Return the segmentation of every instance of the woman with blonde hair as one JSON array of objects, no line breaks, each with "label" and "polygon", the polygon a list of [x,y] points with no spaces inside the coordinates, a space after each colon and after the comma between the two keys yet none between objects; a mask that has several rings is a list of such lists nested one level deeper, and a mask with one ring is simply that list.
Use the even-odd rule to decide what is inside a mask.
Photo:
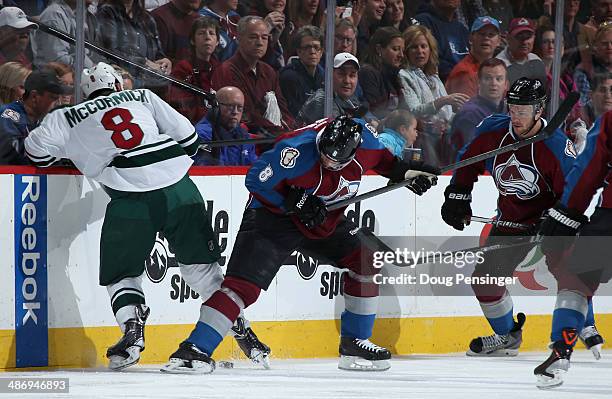
[{"label": "woman with blonde hair", "polygon": [[20,99],[25,92],[24,87],[25,78],[26,79],[32,71],[17,62],[8,62],[0,66],[0,101],[2,105],[10,103]]},{"label": "woman with blonde hair", "polygon": [[400,79],[402,84],[404,104],[419,120],[420,130],[423,134],[421,138],[428,162],[433,163],[440,158],[442,151],[439,144],[442,136],[446,133],[454,113],[458,111],[470,97],[462,93],[456,93],[448,95],[444,86],[438,75],[438,44],[429,29],[421,25],[415,25],[407,28],[404,33],[406,67],[399,72]]}]

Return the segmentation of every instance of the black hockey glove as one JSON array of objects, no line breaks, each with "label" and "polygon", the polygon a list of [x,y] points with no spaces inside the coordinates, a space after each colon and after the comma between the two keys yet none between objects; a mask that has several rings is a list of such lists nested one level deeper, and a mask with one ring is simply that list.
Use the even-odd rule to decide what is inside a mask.
[{"label": "black hockey glove", "polygon": [[390,177],[389,184],[393,184],[402,182],[405,180],[412,180],[411,184],[405,186],[417,195],[421,195],[433,186],[437,185],[437,176],[441,173],[439,168],[433,166],[422,162],[423,161],[400,161],[395,167],[391,173]]},{"label": "black hockey glove", "polygon": [[569,248],[572,244],[578,231],[582,224],[588,222],[588,218],[575,210],[569,209],[559,203],[555,207],[550,209],[547,216],[542,223],[540,228],[539,235],[543,237],[540,245],[543,253],[546,254],[557,252],[561,252]]},{"label": "black hockey glove", "polygon": [[444,193],[445,199],[441,209],[441,215],[443,220],[449,225],[458,230],[463,230],[466,225],[469,225],[472,214],[470,203],[471,203],[471,189],[464,186],[461,186],[450,184],[446,189]]},{"label": "black hockey glove", "polygon": [[309,229],[311,229],[323,223],[327,214],[327,210],[323,201],[316,196],[306,193],[305,189],[292,187],[289,191],[285,199],[284,204],[287,211],[295,213],[301,222]]}]

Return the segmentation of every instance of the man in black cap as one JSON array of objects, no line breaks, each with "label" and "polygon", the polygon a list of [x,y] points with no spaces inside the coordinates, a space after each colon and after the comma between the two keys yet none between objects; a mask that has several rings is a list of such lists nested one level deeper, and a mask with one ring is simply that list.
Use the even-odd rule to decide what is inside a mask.
[{"label": "man in black cap", "polygon": [[30,74],[24,84],[25,92],[22,99],[13,102],[0,107],[0,164],[19,165],[30,164],[25,154],[23,143],[30,131],[35,128],[47,113],[58,104],[60,95],[70,93],[72,89],[62,84],[53,71],[41,70]]}]

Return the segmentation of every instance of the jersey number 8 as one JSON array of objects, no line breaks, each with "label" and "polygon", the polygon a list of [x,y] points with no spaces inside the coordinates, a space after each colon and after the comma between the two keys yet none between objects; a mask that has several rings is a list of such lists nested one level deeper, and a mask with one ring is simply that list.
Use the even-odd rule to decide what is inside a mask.
[{"label": "jersey number 8", "polygon": [[[105,129],[113,132],[111,138],[116,147],[123,149],[131,149],[139,145],[143,139],[144,133],[138,124],[134,123],[131,123],[133,116],[129,110],[124,108],[113,108],[105,113],[101,120],[101,123]],[[128,131],[130,137],[126,138],[125,132]],[[119,123],[115,122],[119,119]]]}]

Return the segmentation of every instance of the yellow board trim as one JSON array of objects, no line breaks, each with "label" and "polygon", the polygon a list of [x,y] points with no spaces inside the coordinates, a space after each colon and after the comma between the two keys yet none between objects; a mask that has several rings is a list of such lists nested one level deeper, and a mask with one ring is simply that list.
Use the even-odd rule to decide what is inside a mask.
[{"label": "yellow board trim", "polygon": [[[490,334],[490,327],[482,316],[415,318],[381,318],[376,320],[372,341],[388,348],[395,354],[406,355],[418,353],[439,354],[465,351],[471,339],[478,335]],[[253,322],[252,327],[262,341],[271,346],[275,358],[329,358],[338,356],[339,320],[308,320],[306,321]],[[49,328],[49,366],[61,368],[80,367],[100,367],[108,364],[105,356],[106,348],[114,344],[120,337],[119,327],[89,327],[85,328]],[[163,363],[192,330],[193,325],[151,325],[146,327],[146,348],[141,359],[142,363]],[[521,351],[545,350],[549,340],[551,315],[532,315],[527,317]],[[0,330],[0,370],[15,370],[14,330]],[[214,354],[214,359],[232,359],[242,355],[234,340],[227,337]],[[598,314],[597,325],[603,336],[612,336],[612,314]]]}]

